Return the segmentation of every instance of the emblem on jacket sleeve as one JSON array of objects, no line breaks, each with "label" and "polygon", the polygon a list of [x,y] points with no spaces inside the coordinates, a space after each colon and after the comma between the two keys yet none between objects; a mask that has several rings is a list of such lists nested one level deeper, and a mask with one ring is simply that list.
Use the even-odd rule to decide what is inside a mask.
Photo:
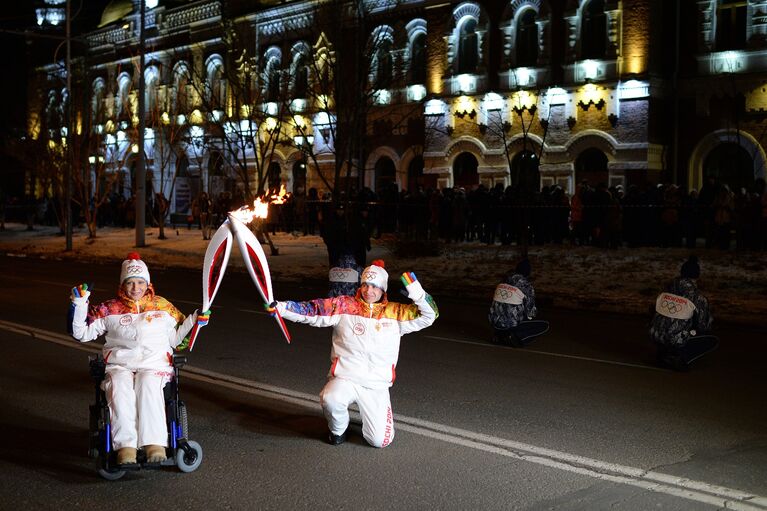
[{"label": "emblem on jacket sleeve", "polygon": [[365,332],[365,328],[364,324],[360,323],[355,323],[353,327],[353,331],[355,335],[363,335]]},{"label": "emblem on jacket sleeve", "polygon": [[132,322],[132,317],[129,315],[125,315],[120,318],[120,323],[122,326],[126,326],[131,324]]}]

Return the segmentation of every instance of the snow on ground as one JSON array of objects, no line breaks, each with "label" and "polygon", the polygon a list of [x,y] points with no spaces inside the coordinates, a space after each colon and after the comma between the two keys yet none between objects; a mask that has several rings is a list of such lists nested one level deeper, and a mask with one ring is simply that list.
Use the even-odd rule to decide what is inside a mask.
[{"label": "snow on ground", "polygon": [[[550,306],[606,310],[645,315],[664,284],[677,274],[680,266],[691,252],[687,249],[638,248],[610,250],[592,247],[547,245],[530,249],[533,277],[540,309]],[[105,227],[99,230],[95,240],[88,240],[86,229],[77,229],[73,236],[73,251],[64,253],[65,240],[54,227],[37,226],[30,232],[22,224],[6,224],[5,230],[0,232],[0,252],[17,255],[118,263],[131,251],[137,250],[150,267],[172,267],[201,268],[207,243],[198,229],[166,228],[167,240],[159,240],[157,228],[146,229],[146,247],[135,249],[135,230]],[[368,261],[378,258],[384,259],[392,281],[403,271],[414,271],[427,290],[437,295],[453,294],[490,302],[494,288],[506,271],[513,268],[519,258],[518,247],[490,246],[475,242],[444,245],[440,256],[399,259],[393,254],[394,240],[386,237],[372,242],[373,248],[368,254]],[[767,253],[727,251],[699,248],[694,251],[701,261],[700,287],[711,302],[715,318],[767,326]],[[320,237],[278,233],[272,239],[280,254],[271,257],[268,246],[264,244],[274,281],[327,280],[328,261],[325,247]],[[238,249],[234,247],[229,267],[244,269]],[[281,298],[277,285],[276,298]]]}]

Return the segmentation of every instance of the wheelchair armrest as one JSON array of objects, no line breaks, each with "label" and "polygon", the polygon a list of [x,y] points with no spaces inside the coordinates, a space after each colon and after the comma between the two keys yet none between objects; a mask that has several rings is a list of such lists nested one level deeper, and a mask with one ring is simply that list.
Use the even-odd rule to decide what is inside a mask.
[{"label": "wheelchair armrest", "polygon": [[188,359],[187,356],[183,355],[175,355],[175,353],[172,357],[173,361],[172,360],[172,365],[176,368],[181,368],[186,364]]},{"label": "wheelchair armrest", "polygon": [[89,372],[91,377],[95,382],[99,383],[104,379],[105,375],[105,368],[106,364],[101,354],[89,357]]}]

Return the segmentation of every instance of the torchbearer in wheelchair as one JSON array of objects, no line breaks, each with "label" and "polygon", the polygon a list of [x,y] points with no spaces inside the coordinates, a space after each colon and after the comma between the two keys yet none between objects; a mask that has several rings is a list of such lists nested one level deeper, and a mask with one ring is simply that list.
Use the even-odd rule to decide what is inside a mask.
[{"label": "torchbearer in wheelchair", "polygon": [[687,371],[693,361],[714,350],[718,345],[719,341],[717,337],[709,334],[713,320],[707,299],[701,294],[696,285],[696,280],[700,275],[700,268],[697,257],[691,255],[680,269],[680,276],[674,279],[657,298],[649,332],[657,347],[657,357],[660,365],[679,371]]},{"label": "torchbearer in wheelchair", "polygon": [[134,251],[122,264],[118,296],[89,309],[90,292],[85,284],[72,289],[69,330],[72,336],[82,342],[89,342],[105,334],[105,343],[103,348],[104,378],[101,387],[108,409],[107,423],[111,442],[105,449],[116,451],[116,466],[123,468],[136,468],[137,460],[152,464],[164,464],[168,456],[169,438],[175,439],[175,435],[169,435],[164,390],[165,385],[177,376],[173,355],[174,349],[182,348],[185,339],[194,326],[200,327],[207,323],[209,313],[200,314],[196,311],[186,317],[167,300],[155,294],[147,266]]},{"label": "torchbearer in wheelchair", "polygon": [[523,347],[529,344],[536,338],[550,330],[548,321],[534,319],[537,313],[534,288],[530,281],[531,266],[528,259],[524,258],[516,266],[514,272],[506,276],[496,288],[491,306],[488,315],[488,319],[493,330],[493,343],[517,347]]}]

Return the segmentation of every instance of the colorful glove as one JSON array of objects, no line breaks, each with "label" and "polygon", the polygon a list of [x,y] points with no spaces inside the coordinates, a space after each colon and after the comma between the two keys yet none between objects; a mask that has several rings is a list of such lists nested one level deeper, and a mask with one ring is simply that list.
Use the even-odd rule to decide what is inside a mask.
[{"label": "colorful glove", "polygon": [[400,278],[404,286],[406,287],[412,283],[417,281],[417,278],[413,272],[406,272],[402,274]]},{"label": "colorful glove", "polygon": [[267,312],[270,316],[275,317],[277,314],[277,301],[273,301],[273,302],[269,304],[265,304],[264,307]]},{"label": "colorful glove", "polygon": [[207,325],[208,324],[211,313],[211,312],[212,311],[208,310],[201,313],[198,313],[197,318],[197,326],[199,327],[203,327]]},{"label": "colorful glove", "polygon": [[408,296],[411,300],[416,301],[425,298],[425,292],[417,278],[413,272],[404,272],[400,278],[407,292]]},{"label": "colorful glove", "polygon": [[87,302],[90,295],[89,286],[85,283],[84,283],[72,288],[70,298],[73,303],[83,303]]}]

